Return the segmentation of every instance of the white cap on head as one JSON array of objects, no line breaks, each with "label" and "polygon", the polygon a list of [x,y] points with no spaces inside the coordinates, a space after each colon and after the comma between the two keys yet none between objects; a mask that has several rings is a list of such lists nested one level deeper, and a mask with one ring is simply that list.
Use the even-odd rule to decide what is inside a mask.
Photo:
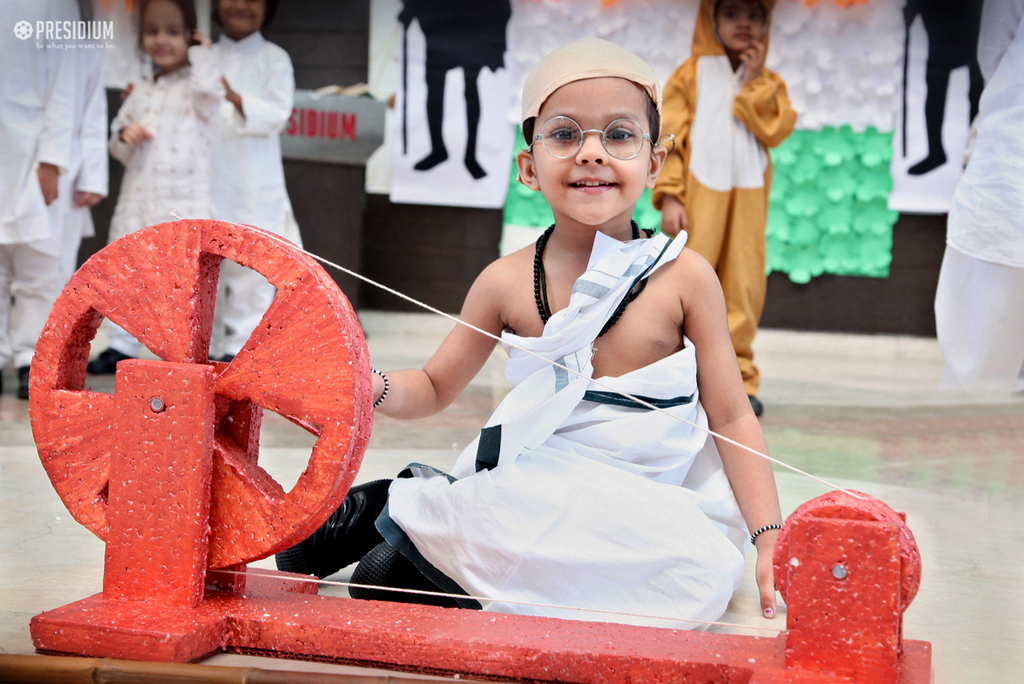
[{"label": "white cap on head", "polygon": [[538,115],[543,104],[555,90],[569,83],[593,78],[616,77],[631,81],[647,92],[656,106],[660,120],[662,103],[660,86],[651,67],[642,59],[625,49],[602,39],[587,37],[558,48],[544,57],[529,73],[523,89],[521,123]]}]

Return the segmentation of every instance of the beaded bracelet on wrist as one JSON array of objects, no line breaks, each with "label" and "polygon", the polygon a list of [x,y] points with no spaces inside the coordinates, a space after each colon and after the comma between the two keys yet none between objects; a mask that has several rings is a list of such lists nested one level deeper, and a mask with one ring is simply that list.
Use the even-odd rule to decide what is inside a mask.
[{"label": "beaded bracelet on wrist", "polygon": [[381,395],[373,404],[373,408],[379,407],[383,402],[387,396],[389,391],[389,381],[387,375],[381,371],[371,368],[371,372],[372,372],[378,375],[383,379],[384,385],[384,389]]},{"label": "beaded bracelet on wrist", "polygon": [[771,530],[781,529],[782,525],[780,524],[771,524],[758,529],[751,535],[750,539],[750,543],[754,544],[757,537],[764,532]]}]

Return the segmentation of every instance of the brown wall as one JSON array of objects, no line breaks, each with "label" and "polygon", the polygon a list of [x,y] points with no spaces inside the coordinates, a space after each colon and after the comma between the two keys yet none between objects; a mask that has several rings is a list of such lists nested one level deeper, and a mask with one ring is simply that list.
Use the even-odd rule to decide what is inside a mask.
[{"label": "brown wall", "polygon": [[[803,286],[791,282],[784,273],[770,275],[762,327],[802,330],[935,336],[933,307],[934,297],[945,241],[945,216],[902,215],[894,228],[893,255],[889,278],[867,278],[824,275]],[[363,262],[366,275],[411,296],[452,313],[457,312],[475,276],[498,255],[501,226],[501,211],[392,204],[384,196],[370,195],[367,200]],[[365,307],[401,311],[419,310],[413,305],[370,287],[365,287],[362,302]],[[387,235],[387,240],[370,237]]]},{"label": "brown wall", "polygon": [[[502,211],[496,210],[399,204],[392,204],[385,195],[367,195],[365,220],[363,262],[366,276],[446,312],[458,313],[470,285],[487,265],[498,258],[502,227]],[[372,286],[364,286],[362,304],[367,308],[401,311],[423,311],[419,307]]]},{"label": "brown wall", "polygon": [[[285,163],[286,182],[307,250],[446,311],[458,312],[469,286],[483,268],[497,257],[501,231],[501,211],[495,210],[392,204],[385,196],[363,194],[363,171],[361,167],[289,161]],[[934,335],[933,299],[944,246],[945,217],[903,215],[895,226],[891,275],[886,279],[822,276],[805,285],[794,285],[783,273],[770,276],[762,327],[807,330]],[[293,60],[298,88],[315,88],[330,84],[349,85],[366,80],[368,69],[369,0],[290,0],[281,3],[278,16],[266,36],[287,50]],[[329,269],[355,306],[398,311],[418,310],[414,305]],[[98,236],[82,242],[81,260],[104,245],[122,171],[119,163],[111,162],[111,198],[94,208]],[[116,92],[109,92],[112,114],[120,103]]]},{"label": "brown wall", "polygon": [[844,332],[900,334],[935,336],[935,326],[933,306],[938,276],[945,245],[946,216],[903,214],[895,224],[893,234],[892,260],[889,278],[866,278],[823,275],[804,285],[793,284],[784,273],[775,273],[769,276],[766,303],[761,325],[766,328]]}]

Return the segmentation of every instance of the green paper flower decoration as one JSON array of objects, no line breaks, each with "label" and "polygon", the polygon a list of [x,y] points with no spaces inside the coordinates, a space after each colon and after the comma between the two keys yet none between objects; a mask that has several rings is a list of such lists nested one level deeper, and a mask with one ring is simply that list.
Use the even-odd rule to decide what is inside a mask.
[{"label": "green paper flower decoration", "polygon": [[[847,276],[888,277],[891,261],[892,227],[900,214],[887,208],[887,200],[893,186],[888,164],[892,155],[892,133],[882,133],[871,127],[860,134],[845,126],[840,128],[828,127],[819,131],[796,131],[778,148],[771,150],[774,172],[766,229],[767,272],[784,272],[795,283],[805,283],[824,273]],[[545,227],[553,222],[553,214],[540,193],[531,191],[516,181],[517,172],[514,157],[504,215],[505,224]],[[651,206],[650,190],[646,190],[637,204],[633,217],[642,228],[655,229],[660,226],[660,213]],[[520,132],[517,151],[523,147]]]},{"label": "green paper flower decoration", "polygon": [[840,128],[828,127],[819,131],[796,131],[779,147],[771,151],[775,169],[767,229],[768,247],[767,271],[785,271],[793,282],[804,283],[823,273],[854,276],[887,277],[891,261],[892,227],[900,214],[887,208],[887,200],[893,186],[889,166],[892,153],[892,135],[869,128],[860,134],[845,126]]}]

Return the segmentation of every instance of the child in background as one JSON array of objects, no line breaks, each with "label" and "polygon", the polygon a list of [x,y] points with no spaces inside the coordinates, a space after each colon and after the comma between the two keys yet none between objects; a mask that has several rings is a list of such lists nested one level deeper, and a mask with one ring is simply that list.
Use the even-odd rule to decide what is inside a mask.
[{"label": "child in background", "polygon": [[49,209],[61,196],[60,180],[69,170],[73,133],[75,60],[73,52],[25,38],[10,28],[16,20],[34,27],[43,22],[61,22],[79,19],[74,0],[16,0],[3,3],[3,14],[12,21],[0,34],[0,207],[0,371],[13,359],[19,380],[18,395],[27,399],[30,367],[36,342],[59,290],[59,236],[54,235]]},{"label": "child in background", "polygon": [[665,133],[676,135],[676,148],[669,156],[653,191],[654,206],[662,210],[662,230],[672,236],[688,231],[688,246],[709,261],[718,274],[726,301],[730,333],[749,401],[758,417],[764,410],[758,398],[760,375],[753,361],[752,344],[763,307],[766,288],[766,226],[772,169],[767,147],[776,147],[788,137],[797,121],[781,77],[764,68],[771,12],[776,0],[701,0],[693,41],[692,56],[676,70],[665,87]]},{"label": "child in background", "polygon": [[[136,230],[173,219],[169,212],[173,211],[182,218],[210,218],[212,214],[210,195],[210,164],[215,115],[225,92],[210,46],[210,40],[196,28],[196,13],[191,0],[143,0],[140,9],[140,47],[153,63],[152,75],[135,84],[111,126],[110,152],[125,165],[125,172],[116,209],[111,220],[109,240],[113,241]],[[111,325],[110,347],[88,365],[88,372],[96,374],[113,374],[120,360],[137,357],[141,351],[141,344],[118,326]]]},{"label": "child in background", "polygon": [[[650,66],[621,47],[589,37],[548,54],[531,72],[524,87],[522,126],[529,147],[517,155],[520,182],[545,195],[556,221],[535,244],[490,264],[472,285],[460,317],[510,344],[506,374],[515,386],[449,474],[414,463],[397,479],[355,487],[335,514],[312,537],[278,555],[278,568],[324,576],[359,560],[352,582],[490,597],[486,602],[458,598],[459,605],[497,611],[689,628],[720,618],[740,580],[751,541],[757,549],[756,574],[764,616],[772,617],[776,608],[771,554],[782,518],[770,463],[676,418],[709,428],[764,453],[766,443],[746,397],[729,338],[725,305],[714,271],[700,255],[684,247],[687,238],[642,233],[630,218],[644,188],[653,186],[668,151],[659,142],[661,91]],[[477,374],[494,348],[495,340],[458,324],[423,369],[373,375],[375,408],[399,419],[429,416],[446,408]],[[422,597],[353,588],[353,597],[433,603]],[[600,616],[559,607],[525,605],[510,600],[624,613]],[[670,414],[655,411],[617,392],[641,396]],[[575,375],[548,362],[569,366]]]},{"label": "child in background", "polygon": [[[223,34],[212,49],[222,74],[226,95],[216,120],[215,152],[213,156],[212,193],[214,215],[217,219],[256,226],[275,233],[299,245],[301,239],[286,189],[280,144],[280,134],[292,112],[295,85],[291,60],[283,49],[265,40],[261,32],[272,20],[277,8],[277,0],[213,0],[213,21],[223,27]],[[221,266],[214,343],[219,349],[213,354],[226,361],[238,353],[274,299],[275,289],[262,275],[226,260]]]},{"label": "child in background", "polygon": [[[54,204],[50,206],[52,221],[59,221],[61,237],[60,258],[60,285],[66,284],[76,270],[78,254],[82,238],[94,235],[91,208],[108,195],[109,157],[107,149],[107,98],[103,80],[103,55],[100,49],[79,50],[75,57],[76,61],[74,137],[72,141],[71,168],[67,178],[61,176],[59,204],[66,197],[66,205],[58,217]],[[80,4],[87,8],[89,3],[84,0]]]},{"label": "child in background", "polygon": [[[82,237],[94,235],[91,209],[108,194],[107,98],[102,76],[103,66],[102,50],[83,42],[74,50],[74,77],[68,93],[72,100],[71,122],[72,134],[67,173],[61,175],[58,181],[58,198],[47,207],[51,228],[51,236],[39,244],[58,256],[58,269],[54,276],[56,285],[42,304],[43,310],[47,315],[61,290],[75,272]],[[91,21],[92,9],[89,0],[79,0],[79,7],[83,21]],[[28,385],[26,377],[19,385],[19,397],[28,399]]]}]

